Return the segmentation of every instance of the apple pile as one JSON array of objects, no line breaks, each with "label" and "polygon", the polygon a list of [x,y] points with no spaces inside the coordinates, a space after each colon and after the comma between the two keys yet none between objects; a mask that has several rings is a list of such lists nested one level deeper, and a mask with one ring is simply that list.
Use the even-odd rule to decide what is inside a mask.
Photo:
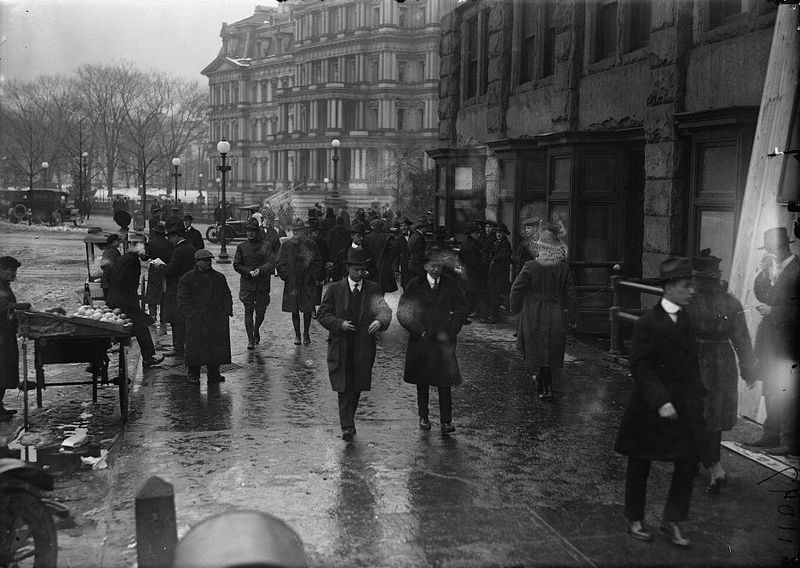
[{"label": "apple pile", "polygon": [[95,306],[82,305],[69,317],[80,317],[113,324],[125,326],[131,326],[133,323],[129,317],[118,308],[110,309],[104,302],[100,302]]}]

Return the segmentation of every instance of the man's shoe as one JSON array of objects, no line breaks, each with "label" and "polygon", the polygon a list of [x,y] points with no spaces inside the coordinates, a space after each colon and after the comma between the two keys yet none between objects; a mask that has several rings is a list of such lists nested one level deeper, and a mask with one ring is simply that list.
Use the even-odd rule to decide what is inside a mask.
[{"label": "man's shoe", "polygon": [[723,477],[714,478],[710,483],[705,489],[705,493],[712,495],[716,495],[720,494],[720,489],[727,484],[727,479],[724,475]]},{"label": "man's shoe", "polygon": [[778,445],[780,446],[765,449],[764,452],[769,454],[778,456],[793,455],[798,455],[798,450],[785,445]]},{"label": "man's shoe", "polygon": [[442,423],[441,426],[441,430],[443,434],[447,434],[450,433],[455,432],[455,428],[452,423]]},{"label": "man's shoe", "polygon": [[780,442],[779,438],[767,437],[763,437],[758,439],[751,442],[745,442],[744,445],[752,447],[759,447],[772,448],[778,446]]},{"label": "man's shoe", "polygon": [[660,532],[668,537],[671,543],[679,547],[685,548],[690,547],[691,541],[682,535],[679,524],[676,522],[663,521],[660,527]]},{"label": "man's shoe", "polygon": [[254,340],[250,340],[247,345],[247,349],[250,350],[256,349],[255,348],[255,344]]},{"label": "man's shoe", "polygon": [[626,520],[626,529],[629,534],[635,539],[645,542],[650,542],[652,539],[652,534],[646,531],[642,521],[632,521]]},{"label": "man's shoe", "polygon": [[152,356],[143,360],[142,363],[145,369],[159,364],[165,359],[164,354],[159,356]]},{"label": "man's shoe", "polygon": [[304,334],[303,340],[303,344],[306,345],[307,345],[311,344],[311,340],[309,334]]},{"label": "man's shoe", "polygon": [[430,430],[431,428],[431,424],[428,418],[419,417],[419,427],[424,430]]},{"label": "man's shoe", "polygon": [[259,344],[260,342],[260,334],[259,330],[255,330],[254,333],[254,340],[255,344]]},{"label": "man's shoe", "polygon": [[27,380],[21,380],[18,384],[18,390],[28,390],[28,391],[36,389],[37,385],[35,381]]},{"label": "man's shoe", "polygon": [[302,342],[300,336],[296,336],[294,343],[294,345],[301,345]]},{"label": "man's shoe", "polygon": [[356,433],[356,429],[353,427],[348,427],[350,428],[345,428],[342,430],[343,434],[342,435],[342,439],[347,442],[352,442]]},{"label": "man's shoe", "polygon": [[317,314],[317,310],[315,309],[313,309],[311,313],[312,320],[313,319],[317,319],[318,315]]}]

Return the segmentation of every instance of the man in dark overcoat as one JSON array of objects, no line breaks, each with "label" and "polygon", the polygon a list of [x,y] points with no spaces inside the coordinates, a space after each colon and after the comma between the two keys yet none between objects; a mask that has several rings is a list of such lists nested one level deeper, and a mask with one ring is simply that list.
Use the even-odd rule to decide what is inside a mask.
[{"label": "man in dark overcoat", "polygon": [[100,263],[101,273],[100,281],[103,292],[103,297],[107,299],[108,290],[110,285],[108,278],[108,274],[115,261],[121,256],[118,246],[120,242],[120,237],[117,233],[108,234],[106,243],[103,247]]},{"label": "man in dark overcoat", "polygon": [[192,226],[193,216],[188,212],[183,215],[183,223],[185,231],[185,237],[196,250],[205,249],[203,237],[199,230]]},{"label": "man in dark overcoat", "polygon": [[628,456],[625,493],[625,514],[628,532],[638,540],[649,541],[652,537],[645,527],[644,514],[647,481],[652,460],[674,462],[674,470],[660,528],[674,545],[688,547],[691,542],[682,535],[680,524],[688,518],[694,478],[697,471],[703,432],[703,409],[705,390],[700,376],[697,343],[690,316],[684,310],[694,296],[694,284],[691,261],[687,258],[668,258],[659,267],[663,294],[662,300],[635,322],[632,340],[630,362],[634,386],[621,422],[615,446],[616,451]]},{"label": "man in dark overcoat", "polygon": [[340,216],[336,218],[336,223],[329,231],[327,235],[327,242],[330,255],[330,260],[333,264],[330,271],[331,280],[336,280],[341,279],[342,266],[336,267],[336,256],[341,251],[347,249],[351,242],[349,228],[345,227],[343,218]]},{"label": "man in dark overcoat", "polygon": [[238,245],[234,255],[233,264],[234,270],[241,275],[240,282],[239,298],[244,307],[245,317],[245,326],[248,338],[248,349],[253,350],[256,344],[260,343],[260,327],[265,318],[265,313],[270,301],[270,280],[275,268],[275,255],[271,243],[265,240],[257,219],[251,219],[247,222],[246,229],[247,241]]},{"label": "man in dark overcoat", "polygon": [[310,327],[312,313],[315,307],[316,289],[316,283],[321,280],[324,266],[318,249],[314,241],[305,234],[306,228],[305,223],[299,218],[292,224],[293,236],[283,242],[279,251],[276,266],[278,275],[284,282],[284,289],[282,299],[282,311],[291,313],[293,326],[295,333],[295,345],[301,345],[300,326],[300,313],[303,312],[303,335],[302,342],[307,345],[311,343],[310,336]]},{"label": "man in dark overcoat", "polygon": [[344,440],[351,441],[356,432],[354,418],[361,392],[371,390],[372,369],[376,355],[376,335],[381,331],[387,329],[391,321],[392,313],[377,285],[364,279],[367,258],[364,249],[350,249],[346,262],[348,277],[333,283],[328,287],[319,310],[319,323],[329,331],[327,359],[331,386],[338,394],[339,417]]},{"label": "man in dark overcoat", "polygon": [[764,248],[766,252],[754,283],[754,290],[757,301],[764,303],[755,307],[762,317],[757,329],[755,344],[758,377],[762,382],[762,389],[767,413],[760,438],[748,445],[766,448],[767,452],[776,455],[798,455],[799,448],[797,436],[798,365],[800,359],[800,259],[790,251],[788,233],[785,227],[775,227],[764,232]]},{"label": "man in dark overcoat", "polygon": [[404,289],[408,282],[411,278],[409,264],[409,238],[412,225],[411,221],[406,216],[399,219],[399,233],[396,237],[397,255],[397,264],[399,269],[401,285]]},{"label": "man in dark overcoat", "polygon": [[474,221],[467,229],[467,237],[460,248],[459,257],[466,274],[467,281],[465,294],[465,298],[469,313],[475,313],[477,317],[486,317],[485,296],[485,284],[488,276],[481,249],[479,238],[482,232],[482,225]]},{"label": "man in dark overcoat", "polygon": [[424,217],[418,220],[408,238],[409,260],[409,272],[410,278],[420,277],[424,277],[425,273],[424,266],[424,258],[426,247],[425,233],[429,225],[428,219]]},{"label": "man in dark overcoat", "polygon": [[397,316],[400,323],[409,333],[403,381],[417,386],[418,413],[420,428],[427,430],[431,428],[428,412],[429,400],[429,386],[437,387],[439,398],[441,432],[445,434],[455,431],[452,421],[452,387],[460,385],[462,380],[456,357],[456,338],[467,317],[467,308],[457,281],[452,277],[442,273],[444,260],[439,253],[429,249],[425,254],[423,265],[425,275],[413,278],[404,290],[399,302]]},{"label": "man in dark overcoat", "polygon": [[487,292],[488,310],[487,323],[496,323],[499,316],[499,309],[501,304],[507,305],[509,289],[509,267],[512,261],[512,248],[508,239],[509,231],[508,227],[502,223],[497,226],[494,232],[496,240],[487,247],[489,263],[488,270]]},{"label": "man in dark overcoat", "polygon": [[[339,280],[347,276],[347,271],[345,261],[351,248],[358,249],[362,249],[366,231],[365,225],[359,222],[354,222],[349,230],[350,236],[350,240],[344,247],[337,251],[332,260],[333,264],[331,271],[332,280]],[[368,257],[367,264],[367,274],[375,273],[373,266],[373,259]]]},{"label": "man in dark overcoat", "polygon": [[164,278],[166,283],[163,306],[166,321],[171,324],[173,347],[173,351],[167,355],[180,357],[184,355],[186,330],[186,316],[181,309],[177,301],[177,291],[180,278],[195,267],[194,255],[196,250],[184,237],[184,228],[181,222],[169,224],[166,228],[169,240],[175,247],[168,263],[164,264],[160,259],[155,259],[151,262],[164,266]]},{"label": "man in dark overcoat", "polygon": [[133,321],[132,331],[136,338],[142,357],[143,368],[148,368],[159,363],[165,359],[163,355],[157,356],[149,327],[152,321],[152,317],[147,315],[142,308],[139,300],[138,289],[141,273],[141,260],[146,255],[143,237],[138,237],[135,233],[130,233],[128,238],[129,242],[129,250],[115,261],[109,272],[109,289],[106,301],[108,306],[113,309],[118,308]]},{"label": "man in dark overcoat", "polygon": [[382,293],[393,292],[398,289],[393,267],[394,261],[398,253],[395,243],[395,238],[384,230],[383,221],[376,219],[371,222],[372,230],[369,234],[365,236],[363,245],[369,257],[374,259],[375,274],[370,274],[369,279],[377,283]]},{"label": "man in dark overcoat", "polygon": [[0,421],[10,420],[17,410],[7,409],[3,406],[3,399],[6,390],[17,389],[19,381],[19,356],[17,342],[17,323],[13,313],[13,308],[17,301],[11,287],[11,282],[16,280],[17,270],[21,264],[16,258],[9,256],[1,256],[0,261]]},{"label": "man in dark overcoat", "polygon": [[229,319],[233,315],[232,295],[224,275],[211,268],[213,255],[207,248],[194,252],[195,267],[180,278],[177,293],[177,302],[181,311],[186,316],[186,341],[185,362],[188,369],[188,382],[199,383],[201,366],[206,364],[207,378],[210,385],[225,381],[225,377],[220,374],[220,365],[231,362]]}]

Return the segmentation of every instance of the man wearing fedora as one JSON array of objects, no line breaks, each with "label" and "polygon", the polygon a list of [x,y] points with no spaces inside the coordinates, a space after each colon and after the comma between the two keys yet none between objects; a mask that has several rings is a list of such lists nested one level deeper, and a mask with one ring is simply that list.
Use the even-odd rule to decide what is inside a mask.
[{"label": "man wearing fedora", "polygon": [[198,230],[192,226],[193,216],[187,211],[183,216],[183,223],[185,231],[185,238],[197,250],[205,249],[203,237],[199,230]]},{"label": "man wearing fedora", "polygon": [[[332,258],[333,265],[331,268],[331,277],[334,282],[347,276],[347,271],[345,261],[350,249],[362,249],[366,231],[366,226],[359,221],[355,221],[348,230],[350,235],[350,242],[336,252]],[[369,273],[372,268],[372,264],[370,258],[368,260],[367,272]]]},{"label": "man wearing fedora", "polygon": [[749,445],[766,448],[766,452],[778,455],[798,455],[797,426],[797,398],[798,384],[797,371],[800,353],[800,261],[789,249],[790,242],[786,227],[775,227],[765,231],[763,248],[766,252],[760,264],[760,271],[755,280],[754,291],[757,300],[763,304],[756,307],[762,318],[757,330],[755,341],[755,352],[758,358],[757,367],[758,376],[763,384],[762,390],[767,413],[760,438]]},{"label": "man wearing fedora", "polygon": [[675,546],[688,547],[691,542],[682,535],[680,524],[688,518],[694,478],[699,458],[698,448],[703,432],[703,408],[705,391],[700,376],[697,343],[690,318],[685,310],[695,293],[692,265],[688,258],[670,258],[661,263],[659,269],[663,295],[661,301],[636,321],[633,332],[630,363],[634,384],[616,439],[615,451],[628,456],[625,492],[625,517],[629,534],[637,540],[650,541],[652,537],[645,524],[644,515],[647,481],[652,461],[672,461],[674,466],[670,488],[664,508],[660,529]]},{"label": "man wearing fedora", "polygon": [[366,251],[362,248],[351,248],[345,261],[347,277],[331,284],[327,289],[318,313],[318,322],[329,331],[327,356],[329,377],[333,390],[337,392],[340,423],[344,441],[351,441],[356,432],[354,420],[361,392],[370,390],[373,367],[376,355],[376,335],[381,331],[387,329],[391,321],[392,311],[386,303],[378,285],[364,278],[367,261]]}]

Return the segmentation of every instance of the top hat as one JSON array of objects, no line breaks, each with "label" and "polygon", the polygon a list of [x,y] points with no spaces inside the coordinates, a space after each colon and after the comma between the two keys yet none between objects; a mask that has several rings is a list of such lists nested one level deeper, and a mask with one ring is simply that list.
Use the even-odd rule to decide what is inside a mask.
[{"label": "top hat", "polygon": [[784,227],[776,227],[765,230],[764,234],[764,246],[758,248],[759,250],[768,249],[766,250],[781,248],[779,247],[787,245],[791,242],[789,239],[787,229]]},{"label": "top hat", "polygon": [[506,224],[502,223],[500,223],[499,225],[498,223],[496,230],[494,230],[498,233],[501,233],[510,234],[510,232]]},{"label": "top hat", "polygon": [[194,256],[195,260],[210,259],[214,257],[213,253],[209,250],[204,248],[205,249],[200,249],[195,252]]},{"label": "top hat", "polygon": [[351,247],[348,250],[347,258],[344,262],[348,265],[366,265],[368,260],[366,251],[362,247],[357,248]]},{"label": "top hat", "polygon": [[720,271],[719,266],[721,259],[710,254],[710,249],[703,249],[698,256],[692,257],[692,265],[695,275],[703,277],[715,277],[720,275]]},{"label": "top hat", "polygon": [[671,257],[661,263],[659,267],[659,280],[661,284],[676,280],[693,277],[694,273],[691,260],[686,257]]},{"label": "top hat", "polygon": [[364,224],[360,222],[355,222],[351,225],[350,230],[350,232],[353,233],[362,234],[362,235],[366,233],[366,229]]},{"label": "top hat", "polygon": [[183,220],[189,220],[189,221],[193,220],[193,216],[188,212],[186,212],[183,216]]}]

